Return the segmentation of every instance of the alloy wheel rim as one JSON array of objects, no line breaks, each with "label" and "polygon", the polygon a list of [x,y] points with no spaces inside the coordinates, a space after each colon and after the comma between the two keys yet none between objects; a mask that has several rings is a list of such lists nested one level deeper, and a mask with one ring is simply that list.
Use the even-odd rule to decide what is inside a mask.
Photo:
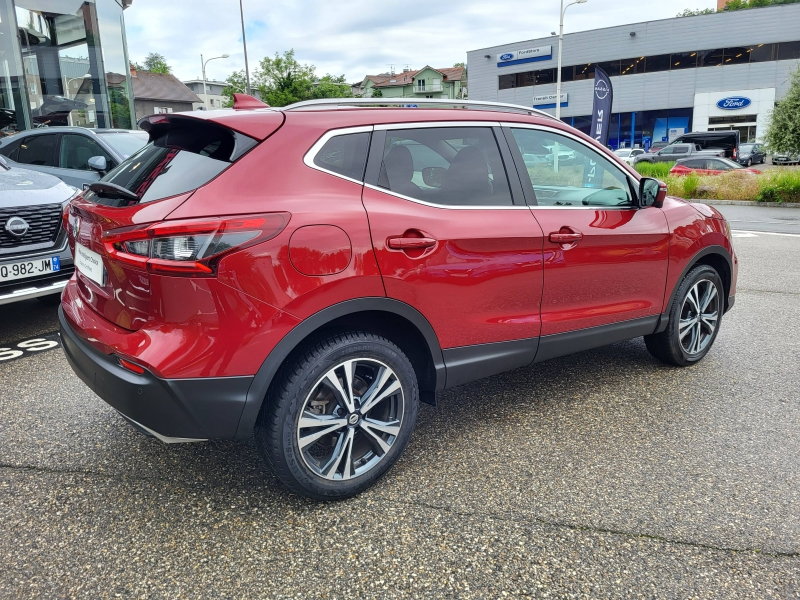
[{"label": "alloy wheel rim", "polygon": [[719,296],[716,285],[708,279],[701,279],[691,288],[685,298],[682,306],[679,323],[679,337],[682,348],[687,355],[691,356],[699,354],[707,348],[713,337],[719,321]]},{"label": "alloy wheel rim", "polygon": [[328,480],[348,480],[363,475],[377,466],[384,458],[396,441],[401,429],[404,414],[403,389],[398,377],[388,365],[375,359],[360,358],[343,361],[327,371],[316,383],[304,401],[297,424],[296,435],[299,449],[305,465],[318,476]]}]

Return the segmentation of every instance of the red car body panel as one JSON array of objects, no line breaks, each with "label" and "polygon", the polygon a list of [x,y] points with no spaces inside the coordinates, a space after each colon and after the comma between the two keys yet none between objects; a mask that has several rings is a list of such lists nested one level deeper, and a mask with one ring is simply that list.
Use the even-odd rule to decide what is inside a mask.
[{"label": "red car body panel", "polygon": [[[374,109],[285,112],[264,110],[179,114],[183,119],[209,120],[261,141],[221,174],[190,193],[121,209],[99,205],[78,197],[72,201],[69,218],[82,220],[77,240],[102,256],[108,277],[103,287],[77,272],[63,294],[62,313],[79,337],[106,356],[123,358],[170,382],[203,378],[254,378],[255,409],[238,409],[250,419],[235,435],[249,435],[269,381],[258,379],[276,348],[282,348],[304,324],[350,300],[397,300],[428,323],[440,358],[430,359],[439,370],[443,351],[495,343],[530,340],[662,315],[688,266],[710,248],[731,263],[729,297],[735,293],[737,262],[724,220],[716,210],[668,198],[662,208],[556,209],[532,206],[448,209],[410,200],[307,166],[303,156],[329,130],[383,124],[434,121],[469,121],[475,123],[534,123],[576,135],[638,181],[638,173],[597,142],[552,119],[486,111]],[[104,231],[165,221],[280,212],[288,216],[284,228],[272,239],[227,253],[216,263],[213,274],[193,277],[157,274],[110,258],[100,240]],[[423,249],[391,248],[388,239],[397,237],[431,238],[434,245]],[[547,237],[565,227],[584,235],[577,244],[556,244]],[[513,165],[506,165],[510,177],[516,177]],[[77,238],[69,227],[72,250]],[[173,425],[173,435],[188,433]]]},{"label": "red car body panel", "polygon": [[685,176],[691,173],[695,173],[699,175],[719,175],[725,173],[746,173],[752,175],[757,175],[762,173],[759,169],[746,168],[731,170],[701,169],[693,168],[680,164],[675,164],[670,170],[670,174],[674,176]]},{"label": "red car body panel", "polygon": [[[537,337],[540,333],[540,305],[542,290],[542,231],[525,207],[511,208],[454,210],[415,203],[365,186],[363,197],[367,209],[377,257],[384,279],[387,295],[416,307],[432,325],[443,348]],[[437,241],[431,248],[407,250],[388,248],[388,238],[403,237],[429,237]]]},{"label": "red car body panel", "polygon": [[669,233],[663,212],[659,208],[591,210],[547,209],[533,207],[532,211],[546,234],[556,233],[565,227],[584,236],[578,244],[557,244],[545,239],[545,282],[541,308],[542,335],[549,335],[629,320],[661,313],[669,252]]}]

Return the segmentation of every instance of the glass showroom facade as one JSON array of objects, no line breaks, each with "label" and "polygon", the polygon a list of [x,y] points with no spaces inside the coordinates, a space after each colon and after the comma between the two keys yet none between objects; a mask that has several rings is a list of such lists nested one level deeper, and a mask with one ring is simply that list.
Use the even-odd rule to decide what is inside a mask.
[{"label": "glass showroom facade", "polygon": [[116,0],[0,0],[0,137],[19,130],[51,126],[82,126],[96,128],[132,128],[133,100],[124,28],[123,5]]}]

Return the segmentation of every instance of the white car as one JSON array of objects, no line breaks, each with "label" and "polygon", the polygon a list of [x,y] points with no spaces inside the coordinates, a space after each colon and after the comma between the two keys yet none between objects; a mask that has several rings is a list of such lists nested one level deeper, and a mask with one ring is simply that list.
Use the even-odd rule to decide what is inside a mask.
[{"label": "white car", "polygon": [[615,155],[619,157],[628,164],[632,166],[635,162],[635,158],[640,155],[645,153],[644,149],[638,148],[621,148],[613,152]]}]

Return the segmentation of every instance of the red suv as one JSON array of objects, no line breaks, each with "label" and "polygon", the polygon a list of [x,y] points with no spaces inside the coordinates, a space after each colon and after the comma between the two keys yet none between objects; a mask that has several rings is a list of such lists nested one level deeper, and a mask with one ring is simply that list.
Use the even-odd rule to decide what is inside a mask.
[{"label": "red suv", "polygon": [[715,209],[667,197],[664,184],[641,176],[599,143],[551,117],[527,108],[463,101],[460,109],[369,107],[356,101],[318,101],[275,110],[238,96],[236,110],[150,116],[139,123],[150,135],[149,144],[71,202],[64,215],[78,270],[64,291],[60,316],[63,345],[73,370],[136,428],[165,442],[255,438],[258,448],[277,475],[295,492],[319,499],[343,498],[365,490],[392,466],[408,442],[421,401],[434,404],[437,391],[544,360],[640,336],[653,356],[675,365],[692,365],[710,351],[724,314],[734,303],[737,264],[727,223]]}]

